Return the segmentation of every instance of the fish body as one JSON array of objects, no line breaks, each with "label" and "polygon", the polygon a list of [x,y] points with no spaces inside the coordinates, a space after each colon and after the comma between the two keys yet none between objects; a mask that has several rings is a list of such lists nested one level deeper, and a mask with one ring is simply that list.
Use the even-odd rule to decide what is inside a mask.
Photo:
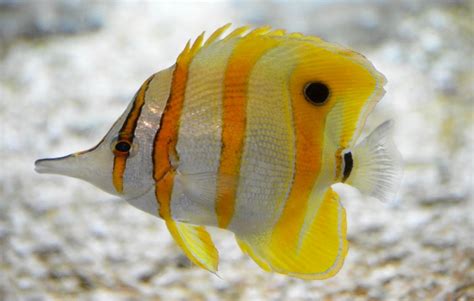
[{"label": "fish body", "polygon": [[263,269],[305,279],[323,279],[333,276],[342,266],[347,250],[345,211],[331,185],[342,182],[354,186],[366,195],[385,200],[393,198],[398,186],[401,172],[399,155],[390,137],[392,122],[385,122],[360,143],[356,143],[369,113],[383,95],[385,79],[366,58],[355,52],[316,38],[264,27],[249,31],[247,27],[238,28],[223,38],[219,38],[230,25],[226,25],[215,32],[205,41],[203,33],[192,45],[189,41],[174,65],[149,77],[140,88],[126,110],[98,145],[91,149],[59,158],[37,160],[36,165],[37,172],[56,173],[83,179],[110,193],[120,196],[139,209],[163,219],[173,237],[191,261],[212,272],[217,272],[218,253],[205,227],[214,226],[233,232],[241,249]]}]

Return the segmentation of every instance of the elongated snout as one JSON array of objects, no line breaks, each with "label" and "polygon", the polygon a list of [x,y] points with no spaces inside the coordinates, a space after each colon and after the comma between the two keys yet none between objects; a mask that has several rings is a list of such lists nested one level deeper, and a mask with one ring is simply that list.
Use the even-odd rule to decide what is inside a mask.
[{"label": "elongated snout", "polygon": [[54,158],[50,158],[40,159],[35,161],[35,171],[39,173],[56,174],[74,177],[75,172],[74,170],[77,165],[77,159],[75,154],[71,154],[66,156]]},{"label": "elongated snout", "polygon": [[112,179],[111,177],[113,161],[113,154],[109,149],[102,147],[94,147],[94,148],[84,151],[73,153],[69,155],[61,157],[41,159],[35,161],[35,171],[42,174],[54,174],[67,176],[84,180],[96,186],[109,193],[116,194],[116,192],[112,184]]}]

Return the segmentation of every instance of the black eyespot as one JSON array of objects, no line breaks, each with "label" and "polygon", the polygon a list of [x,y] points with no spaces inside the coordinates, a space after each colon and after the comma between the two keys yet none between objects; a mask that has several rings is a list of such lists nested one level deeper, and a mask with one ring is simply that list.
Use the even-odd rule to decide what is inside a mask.
[{"label": "black eyespot", "polygon": [[304,95],[307,101],[308,101],[313,104],[318,105],[322,105],[327,101],[329,97],[330,91],[327,85],[321,82],[309,82],[304,88]]},{"label": "black eyespot", "polygon": [[131,144],[127,141],[120,141],[115,144],[115,148],[114,148],[117,152],[124,153],[129,152],[131,148]]},{"label": "black eyespot", "polygon": [[351,152],[348,152],[344,154],[343,159],[344,164],[343,177],[342,182],[345,182],[350,175],[353,168],[353,163],[354,165],[352,154]]}]

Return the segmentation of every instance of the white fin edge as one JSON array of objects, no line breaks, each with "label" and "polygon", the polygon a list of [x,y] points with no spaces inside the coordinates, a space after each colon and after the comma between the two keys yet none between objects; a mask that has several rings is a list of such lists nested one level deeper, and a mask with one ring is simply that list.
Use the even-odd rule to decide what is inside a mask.
[{"label": "white fin edge", "polygon": [[350,175],[345,183],[358,189],[364,195],[373,197],[383,202],[389,202],[394,200],[400,185],[403,172],[402,169],[402,158],[393,141],[392,135],[394,124],[393,120],[388,120],[377,127],[375,130],[352,149],[353,167]]}]

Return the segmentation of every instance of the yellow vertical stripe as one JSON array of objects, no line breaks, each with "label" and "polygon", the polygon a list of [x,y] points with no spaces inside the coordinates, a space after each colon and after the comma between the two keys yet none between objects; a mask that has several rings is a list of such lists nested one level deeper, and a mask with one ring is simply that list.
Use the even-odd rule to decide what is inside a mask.
[{"label": "yellow vertical stripe", "polygon": [[229,179],[238,179],[244,143],[246,127],[247,89],[249,77],[253,67],[260,57],[268,50],[278,45],[281,41],[260,36],[250,33],[249,36],[244,37],[236,46],[228,62],[224,83],[222,146],[217,185],[216,212],[219,227],[226,228],[229,224],[234,214],[236,194],[239,181],[229,181]]}]

